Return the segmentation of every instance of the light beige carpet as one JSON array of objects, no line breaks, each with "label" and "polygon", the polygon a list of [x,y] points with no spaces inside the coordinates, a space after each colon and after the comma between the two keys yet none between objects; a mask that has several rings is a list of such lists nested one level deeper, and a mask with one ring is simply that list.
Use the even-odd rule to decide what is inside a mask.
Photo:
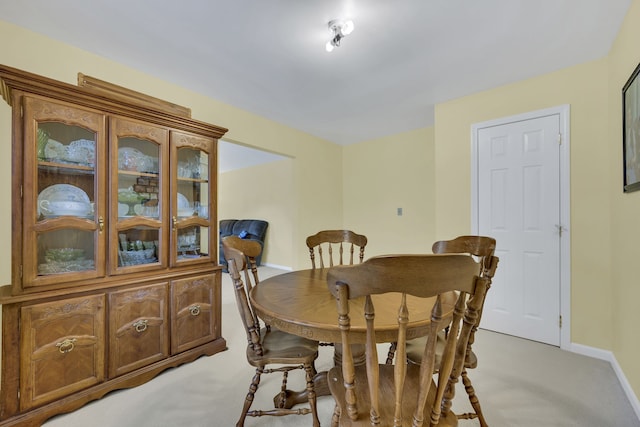
[{"label": "light beige carpet", "polygon": [[[546,427],[561,426],[590,427],[640,427],[640,422],[617,380],[614,371],[607,362],[567,352],[551,346],[481,330],[478,334],[474,348],[479,358],[479,368],[469,371],[490,427]],[[246,335],[241,327],[229,278],[226,272],[223,276],[223,299],[222,303],[223,333],[229,349],[211,357],[203,357],[191,363],[167,371],[140,387],[114,392],[72,413],[57,416],[44,423],[45,427],[200,427],[235,426],[254,371],[245,361]],[[311,416],[299,416],[248,418],[245,425],[278,427],[311,426]],[[267,409],[272,406],[272,397],[280,390],[280,376],[264,375],[253,407]],[[332,397],[326,396],[318,400],[319,416],[322,426],[329,426],[333,407]],[[316,367],[326,371],[332,364],[332,348],[322,347]],[[464,390],[459,388],[454,406],[456,413],[470,409]],[[302,371],[290,376],[290,389],[304,389]],[[261,279],[283,271],[267,267],[260,267]],[[461,420],[460,427],[479,426],[476,420]]]}]

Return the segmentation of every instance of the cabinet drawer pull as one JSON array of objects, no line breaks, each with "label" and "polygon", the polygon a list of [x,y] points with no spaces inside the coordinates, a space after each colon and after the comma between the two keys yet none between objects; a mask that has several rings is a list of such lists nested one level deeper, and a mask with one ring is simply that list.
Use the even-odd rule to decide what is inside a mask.
[{"label": "cabinet drawer pull", "polygon": [[74,348],[75,346],[75,342],[78,340],[75,338],[71,339],[66,339],[56,344],[56,347],[58,347],[60,353],[64,353],[63,354],[71,352]]},{"label": "cabinet drawer pull", "polygon": [[193,316],[198,316],[200,313],[200,306],[198,305],[194,305],[189,308],[190,314]]},{"label": "cabinet drawer pull", "polygon": [[133,325],[136,331],[136,332],[140,333],[145,331],[147,328],[148,324],[148,320],[137,320]]}]

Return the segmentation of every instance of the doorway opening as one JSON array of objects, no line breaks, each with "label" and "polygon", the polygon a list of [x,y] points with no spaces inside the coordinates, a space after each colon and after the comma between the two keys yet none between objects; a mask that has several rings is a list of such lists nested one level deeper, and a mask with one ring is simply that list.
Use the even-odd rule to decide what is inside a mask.
[{"label": "doorway opening", "polygon": [[221,139],[218,144],[218,220],[229,219],[260,219],[268,222],[262,257],[262,264],[281,269],[291,268],[293,264],[293,253],[294,201],[293,158]]}]

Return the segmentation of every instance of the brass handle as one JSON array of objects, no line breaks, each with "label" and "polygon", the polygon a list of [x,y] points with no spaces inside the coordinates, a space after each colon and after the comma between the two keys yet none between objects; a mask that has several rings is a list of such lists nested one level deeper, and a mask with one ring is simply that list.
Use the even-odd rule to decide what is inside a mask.
[{"label": "brass handle", "polygon": [[200,306],[198,305],[194,305],[189,308],[190,314],[193,316],[198,316],[200,313]]},{"label": "brass handle", "polygon": [[101,216],[99,216],[98,222],[99,228],[99,232],[102,233],[104,229],[104,218]]},{"label": "brass handle", "polygon": [[64,354],[67,353],[71,352],[74,348],[75,347],[75,343],[77,340],[76,338],[70,339],[67,338],[61,342],[57,343],[56,346],[59,350],[59,352]]},{"label": "brass handle", "polygon": [[178,221],[176,216],[174,216],[172,217],[173,229],[176,230],[177,228],[177,223]]},{"label": "brass handle", "polygon": [[133,325],[136,331],[136,332],[140,333],[145,331],[147,329],[148,325],[148,320],[144,319],[146,320],[140,320],[136,321]]}]

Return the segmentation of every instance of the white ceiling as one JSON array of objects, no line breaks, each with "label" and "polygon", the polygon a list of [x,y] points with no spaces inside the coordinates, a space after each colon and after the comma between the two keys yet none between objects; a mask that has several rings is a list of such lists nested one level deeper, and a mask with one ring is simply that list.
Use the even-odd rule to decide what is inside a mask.
[{"label": "white ceiling", "polygon": [[[22,26],[238,107],[341,145],[433,125],[434,104],[603,57],[608,51],[632,0],[215,0],[20,0],[0,0],[0,19]],[[329,37],[327,21],[336,18],[352,18],[356,29],[330,54],[323,49]]]}]

